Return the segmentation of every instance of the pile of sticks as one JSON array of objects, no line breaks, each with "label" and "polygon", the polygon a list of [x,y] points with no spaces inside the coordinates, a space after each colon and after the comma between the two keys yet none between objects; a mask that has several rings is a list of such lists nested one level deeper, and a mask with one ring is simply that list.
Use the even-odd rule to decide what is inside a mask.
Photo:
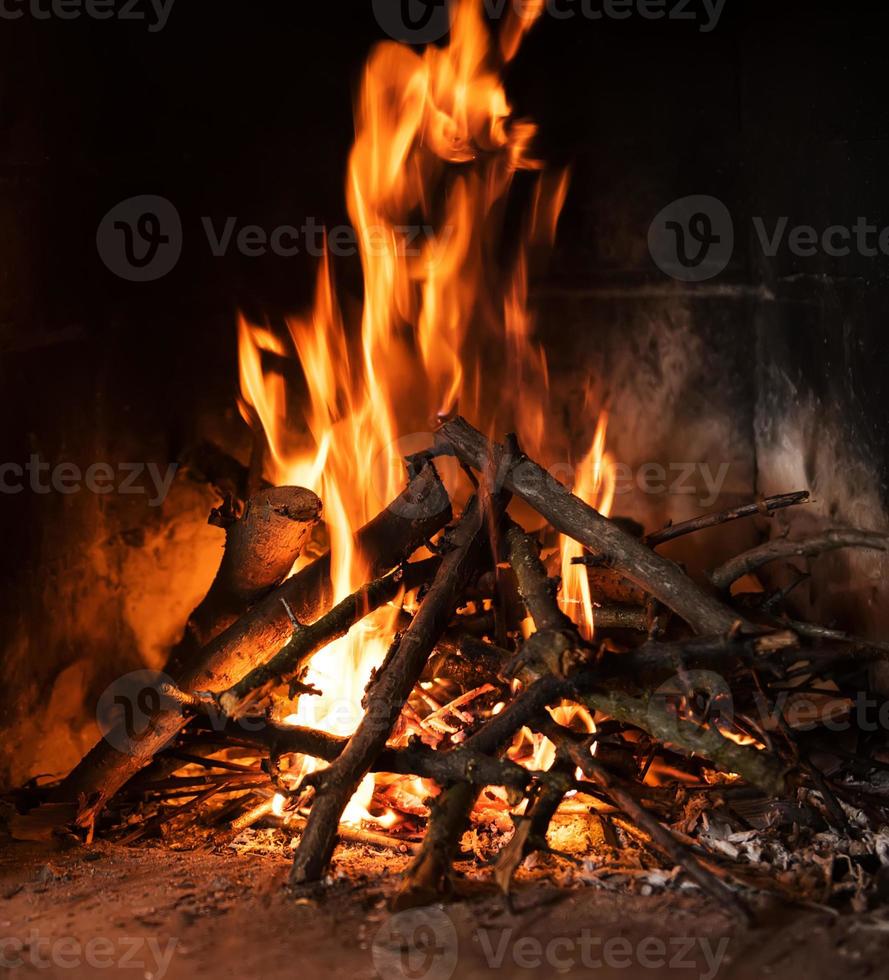
[{"label": "pile of sticks", "polygon": [[[496,878],[506,889],[525,856],[548,849],[547,830],[567,794],[589,800],[593,814],[617,814],[648,846],[726,905],[744,911],[736,888],[669,825],[678,801],[697,791],[813,806],[829,827],[847,827],[851,808],[882,823],[887,801],[853,781],[879,768],[879,738],[855,730],[853,739],[832,742],[820,716],[805,728],[786,716],[787,696],[804,693],[848,715],[854,692],[869,691],[869,667],[889,654],[889,646],[791,619],[783,613],[789,592],[732,595],[732,585],[773,561],[844,547],[889,549],[889,535],[840,530],[806,541],[775,540],[723,564],[703,587],[657,550],[662,544],[707,528],[805,503],[807,492],[789,494],[636,537],[586,504],[520,451],[514,437],[495,445],[460,417],[443,423],[430,450],[409,459],[405,492],[357,535],[356,546],[377,579],[334,607],[328,554],[285,578],[320,516],[321,502],[306,490],[266,489],[252,497],[240,518],[230,506],[217,515],[228,536],[221,572],[172,656],[161,702],[142,731],[105,737],[52,793],[53,801],[78,801],[77,826],[91,834],[104,812],[131,799],[183,797],[179,812],[227,793],[223,814],[237,829],[270,812],[270,790],[278,789],[303,807],[290,883],[300,887],[323,879],[343,830],[339,819],[367,773],[409,774],[433,781],[438,787],[421,842],[400,887],[398,906],[425,904],[448,891],[455,859],[479,796],[487,786],[506,787],[514,802],[527,801],[515,833],[496,859]],[[365,691],[363,718],[349,738],[272,723],[268,709],[275,693],[312,697],[303,680],[310,658],[369,614],[414,589],[420,601],[412,615],[402,611],[398,634]],[[559,584],[541,560],[540,539],[517,525],[506,512],[514,497],[533,508],[556,531],[581,543],[598,614],[595,641],[587,642],[557,602]],[[456,521],[434,462],[454,455],[475,484],[474,496]],[[523,729],[545,736],[555,745],[555,761],[547,771],[531,771],[505,755]],[[566,703],[583,706],[598,722],[594,735],[558,724],[548,709]],[[281,781],[280,760],[294,754],[324,761],[296,787]],[[433,681],[446,684],[453,697],[444,715],[416,697]],[[685,775],[673,791],[646,778],[658,764]],[[255,753],[257,762],[248,766],[218,757],[226,747]],[[530,616],[534,630],[526,639],[519,625]],[[433,557],[410,561],[423,546]]]}]

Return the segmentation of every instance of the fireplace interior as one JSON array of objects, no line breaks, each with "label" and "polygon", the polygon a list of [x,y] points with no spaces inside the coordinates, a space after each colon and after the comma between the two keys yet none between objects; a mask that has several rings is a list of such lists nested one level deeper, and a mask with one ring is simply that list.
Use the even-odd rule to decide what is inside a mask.
[{"label": "fireplace interior", "polygon": [[[881,975],[889,895],[889,697],[887,589],[889,419],[885,402],[889,131],[883,96],[885,16],[821,1],[666,3],[660,19],[644,4],[450,3],[451,32],[393,39],[393,17],[417,4],[173,4],[165,21],[38,16],[30,9],[0,25],[0,356],[2,376],[0,659],[0,968],[85,976],[142,966],[146,976],[323,974],[445,978],[549,973],[703,977]],[[682,246],[704,247],[703,228],[725,260],[705,277]]]}]

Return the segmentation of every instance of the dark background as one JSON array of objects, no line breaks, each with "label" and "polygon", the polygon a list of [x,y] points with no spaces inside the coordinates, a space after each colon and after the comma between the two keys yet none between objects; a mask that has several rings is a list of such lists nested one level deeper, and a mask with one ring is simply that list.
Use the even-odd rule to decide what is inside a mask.
[{"label": "dark background", "polygon": [[[352,101],[368,49],[383,36],[368,1],[177,0],[164,31],[150,34],[145,23],[0,20],[0,461],[24,462],[33,451],[53,462],[152,460],[165,466],[198,437],[225,429],[242,456],[248,440],[234,413],[237,380],[235,311],[272,318],[303,308],[310,298],[314,259],[211,255],[199,219],[236,216],[242,224],[346,223],[343,180],[352,131]],[[542,333],[556,368],[604,372],[619,387],[626,351],[657,379],[668,355],[658,341],[681,319],[695,337],[695,363],[673,408],[676,424],[711,413],[726,417],[737,456],[755,458],[757,412],[808,392],[835,415],[850,446],[872,464],[876,489],[885,496],[889,401],[885,393],[889,272],[887,259],[764,258],[749,233],[751,215],[824,227],[865,217],[889,225],[889,137],[887,21],[874,4],[809,0],[730,0],[715,31],[701,34],[698,22],[543,18],[509,70],[508,89],[517,114],[538,120],[542,158],[573,165],[572,186],[549,274],[535,284]],[[82,500],[26,493],[0,497],[0,636],[19,637],[3,651],[8,722],[47,698],[60,668],[91,652],[67,627],[84,599],[70,594],[72,577],[86,590],[101,588],[79,566],[84,551],[157,519],[140,500]],[[729,270],[700,287],[673,284],[652,262],[645,243],[649,222],[670,200],[690,194],[714,194],[730,206],[739,240]],[[183,258],[167,277],[141,285],[116,278],[99,259],[95,238],[100,218],[119,201],[142,193],[166,196],[183,216]],[[356,261],[344,261],[336,270],[347,290],[357,295]],[[122,625],[103,623],[108,649],[121,641]],[[768,386],[775,370],[791,385]]]}]

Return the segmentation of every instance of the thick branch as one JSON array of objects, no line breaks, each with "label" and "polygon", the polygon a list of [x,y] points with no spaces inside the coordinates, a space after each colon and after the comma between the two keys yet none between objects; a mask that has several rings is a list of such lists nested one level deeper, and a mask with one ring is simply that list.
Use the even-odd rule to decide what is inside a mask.
[{"label": "thick branch", "polygon": [[726,773],[737,773],[771,797],[783,795],[786,789],[786,771],[768,752],[740,745],[724,737],[714,728],[703,728],[682,720],[667,710],[662,701],[646,694],[637,699],[617,692],[598,692],[582,694],[581,699],[591,710],[597,710],[617,720],[641,729],[661,743],[668,743],[688,752],[703,757]]},{"label": "thick branch", "polygon": [[[415,740],[403,748],[385,747],[376,757],[370,769],[373,772],[416,776],[432,779],[439,783],[454,781],[466,782],[479,786],[503,786],[526,790],[533,778],[544,774],[534,773],[516,763],[495,758],[478,750],[467,744],[448,751],[435,750]],[[224,730],[236,737],[245,739],[277,756],[291,753],[316,758],[332,763],[341,756],[349,741],[348,737],[338,737],[322,731],[301,727],[267,725],[259,732],[244,731],[236,722],[229,722]]]},{"label": "thick branch", "polygon": [[321,500],[310,490],[293,487],[282,487],[263,490],[248,501],[243,516],[227,525],[225,548],[218,572],[206,596],[190,615],[184,636],[171,653],[165,671],[175,675],[196,655],[197,651],[239,618],[259,599],[282,581],[289,574],[321,512]]}]

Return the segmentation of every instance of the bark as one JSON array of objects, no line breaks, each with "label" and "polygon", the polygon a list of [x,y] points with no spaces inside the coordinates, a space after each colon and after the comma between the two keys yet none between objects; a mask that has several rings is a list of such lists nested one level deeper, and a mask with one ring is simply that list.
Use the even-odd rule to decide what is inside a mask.
[{"label": "bark", "polygon": [[312,528],[320,518],[322,505],[318,497],[309,490],[291,487],[263,490],[248,501],[243,516],[227,524],[224,552],[218,572],[206,596],[190,615],[183,638],[172,651],[165,670],[176,675],[197,651],[234,622],[262,597],[286,578],[303,549]]}]

